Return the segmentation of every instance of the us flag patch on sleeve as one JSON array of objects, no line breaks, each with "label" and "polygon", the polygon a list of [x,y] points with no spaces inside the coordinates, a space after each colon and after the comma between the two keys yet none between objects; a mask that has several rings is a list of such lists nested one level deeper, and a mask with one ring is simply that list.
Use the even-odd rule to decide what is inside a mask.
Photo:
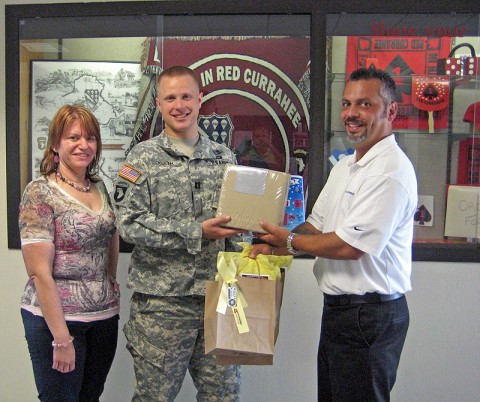
[{"label": "us flag patch on sleeve", "polygon": [[124,164],[122,168],[121,168],[119,172],[119,176],[133,183],[135,183],[141,175],[141,173],[137,170],[127,164]]}]

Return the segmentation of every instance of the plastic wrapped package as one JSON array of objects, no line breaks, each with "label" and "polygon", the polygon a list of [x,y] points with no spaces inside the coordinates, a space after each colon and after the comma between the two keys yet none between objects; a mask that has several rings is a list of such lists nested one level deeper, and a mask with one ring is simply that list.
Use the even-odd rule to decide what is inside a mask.
[{"label": "plastic wrapped package", "polygon": [[224,226],[265,233],[258,223],[262,220],[278,225],[282,225],[290,181],[290,174],[266,169],[227,164],[225,168],[220,195],[218,208],[216,216],[228,215],[233,219]]}]

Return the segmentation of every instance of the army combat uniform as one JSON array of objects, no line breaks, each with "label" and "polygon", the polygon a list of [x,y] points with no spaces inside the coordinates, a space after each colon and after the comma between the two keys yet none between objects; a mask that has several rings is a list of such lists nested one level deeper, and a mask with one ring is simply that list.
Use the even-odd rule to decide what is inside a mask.
[{"label": "army combat uniform", "polygon": [[237,401],[240,388],[240,366],[216,366],[214,357],[205,355],[203,325],[205,281],[215,279],[217,252],[225,250],[225,240],[210,240],[202,238],[202,222],[215,216],[225,163],[236,163],[233,152],[201,135],[190,158],[175,148],[167,135],[163,132],[159,136],[140,143],[132,149],[117,179],[114,198],[118,229],[125,240],[135,245],[130,262],[127,286],[134,291],[132,299],[130,317],[124,328],[128,348],[134,359],[136,379],[136,386],[133,401],[173,401],[181,388],[187,367],[198,391],[198,401]]}]

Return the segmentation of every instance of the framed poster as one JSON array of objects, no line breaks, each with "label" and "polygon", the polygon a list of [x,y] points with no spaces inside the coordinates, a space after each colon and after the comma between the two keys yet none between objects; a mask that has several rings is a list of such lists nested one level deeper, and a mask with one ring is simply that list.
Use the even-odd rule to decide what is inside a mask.
[{"label": "framed poster", "polygon": [[125,159],[125,151],[132,139],[137,110],[141,72],[139,63],[72,61],[57,61],[35,60],[31,62],[31,107],[30,130],[31,151],[30,168],[31,180],[40,176],[39,168],[47,142],[49,125],[58,109],[65,104],[81,104],[91,110],[99,122],[102,141],[102,154],[99,166],[99,173],[111,193],[113,189],[113,183]]}]

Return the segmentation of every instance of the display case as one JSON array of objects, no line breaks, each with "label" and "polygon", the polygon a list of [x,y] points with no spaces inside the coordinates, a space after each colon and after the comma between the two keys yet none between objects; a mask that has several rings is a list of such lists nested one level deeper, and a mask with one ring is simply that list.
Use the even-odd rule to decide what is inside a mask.
[{"label": "display case", "polygon": [[[104,149],[108,157],[103,164],[106,182],[111,184],[126,152],[135,142],[156,134],[161,125],[151,101],[153,76],[164,66],[173,63],[189,65],[197,71],[206,90],[204,115],[200,123],[206,134],[223,141],[236,151],[240,163],[302,175],[306,197],[306,215],[310,212],[336,159],[349,152],[339,116],[343,89],[348,74],[356,67],[373,65],[391,72],[397,82],[399,110],[395,128],[397,141],[412,161],[418,177],[420,201],[417,210],[413,254],[415,260],[448,261],[480,261],[479,227],[479,173],[480,91],[478,63],[480,2],[470,1],[454,4],[443,0],[418,2],[409,0],[396,4],[380,2],[342,4],[333,1],[297,0],[247,2],[148,1],[21,5],[6,5],[6,89],[8,245],[12,248],[19,247],[17,220],[20,197],[27,182],[35,177],[49,119],[45,111],[52,110],[65,101],[80,100],[90,103],[104,121]],[[75,98],[67,88],[86,71],[106,81],[83,92],[82,98]],[[419,104],[413,93],[420,90],[424,99]],[[473,59],[473,70],[469,70],[469,59]]]},{"label": "display case", "polygon": [[[7,113],[8,131],[7,146],[9,158],[8,169],[9,247],[19,247],[17,216],[20,196],[27,183],[40,176],[39,168],[47,142],[49,125],[57,110],[65,104],[80,103],[91,110],[99,122],[102,141],[102,150],[98,173],[111,194],[114,190],[114,183],[130,149],[138,143],[158,135],[164,126],[156,104],[156,79],[163,69],[177,65],[189,66],[198,75],[203,95],[198,125],[199,132],[234,151],[238,164],[283,172],[301,178],[305,188],[319,187],[318,174],[306,175],[312,121],[309,110],[310,96],[311,27],[313,3],[301,2],[286,9],[273,4],[259,5],[212,2],[207,5],[191,2],[175,1],[170,2],[138,2],[7,6]],[[122,241],[121,250],[128,251],[132,248]],[[304,217],[303,198],[298,209]]]},{"label": "display case", "polygon": [[394,123],[394,132],[397,142],[413,163],[417,176],[419,201],[416,213],[413,250],[416,260],[479,261],[480,215],[479,205],[480,195],[480,65],[476,56],[480,49],[478,14],[438,14],[426,15],[404,14],[328,14],[327,21],[326,78],[325,82],[327,115],[325,131],[329,139],[326,158],[330,169],[338,158],[353,151],[345,136],[340,115],[343,88],[350,72],[359,67],[375,67],[386,71],[396,80],[398,113]]}]

